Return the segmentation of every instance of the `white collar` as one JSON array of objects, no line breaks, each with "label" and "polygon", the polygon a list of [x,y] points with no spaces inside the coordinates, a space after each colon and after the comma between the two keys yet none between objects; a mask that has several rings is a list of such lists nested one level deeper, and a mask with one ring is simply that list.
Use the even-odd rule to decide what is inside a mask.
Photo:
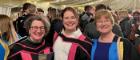
[{"label": "white collar", "polygon": [[80,29],[78,27],[78,29],[70,34],[65,33],[64,28],[61,33],[68,37],[75,38],[79,38],[79,37],[82,33]]}]

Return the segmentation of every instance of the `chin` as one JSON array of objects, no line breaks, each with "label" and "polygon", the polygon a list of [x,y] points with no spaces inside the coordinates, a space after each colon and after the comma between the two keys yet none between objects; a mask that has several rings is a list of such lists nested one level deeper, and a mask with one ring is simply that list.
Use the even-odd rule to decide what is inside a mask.
[{"label": "chin", "polygon": [[33,39],[40,40],[43,38],[41,37],[36,37]]},{"label": "chin", "polygon": [[76,28],[74,27],[69,27],[65,29],[69,30],[74,30]]},{"label": "chin", "polygon": [[108,31],[101,31],[101,34],[108,34],[110,32]]},{"label": "chin", "polygon": [[107,34],[109,34],[105,32],[101,32],[101,34],[104,34],[102,35]]},{"label": "chin", "polygon": [[40,39],[35,39],[36,42],[40,42],[42,40]]}]

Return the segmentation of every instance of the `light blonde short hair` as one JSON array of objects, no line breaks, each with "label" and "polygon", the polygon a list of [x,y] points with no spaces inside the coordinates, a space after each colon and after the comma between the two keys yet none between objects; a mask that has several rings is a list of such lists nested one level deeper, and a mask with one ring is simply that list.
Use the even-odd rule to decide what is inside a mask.
[{"label": "light blonde short hair", "polygon": [[112,23],[114,26],[115,21],[114,23],[114,19],[112,15],[111,11],[107,10],[100,10],[96,12],[95,15],[95,22],[103,16],[104,16],[109,19]]}]

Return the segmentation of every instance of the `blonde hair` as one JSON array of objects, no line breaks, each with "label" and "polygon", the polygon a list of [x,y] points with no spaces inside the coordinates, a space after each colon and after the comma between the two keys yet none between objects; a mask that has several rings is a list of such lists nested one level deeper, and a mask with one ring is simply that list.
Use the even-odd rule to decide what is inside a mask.
[{"label": "blonde hair", "polygon": [[8,34],[5,36],[8,41],[9,44],[13,44],[11,43],[16,42],[14,41],[19,39],[18,38],[17,33],[16,33],[12,22],[11,21],[10,17],[9,17],[6,15],[4,15],[0,14],[0,34],[1,32],[0,37],[1,35],[1,38],[4,33]]},{"label": "blonde hair", "polygon": [[100,10],[96,12],[95,15],[95,22],[103,16],[107,17],[105,18],[110,18],[108,19],[112,22],[113,26],[115,22],[114,23],[114,19],[112,15],[111,11],[107,10]]}]

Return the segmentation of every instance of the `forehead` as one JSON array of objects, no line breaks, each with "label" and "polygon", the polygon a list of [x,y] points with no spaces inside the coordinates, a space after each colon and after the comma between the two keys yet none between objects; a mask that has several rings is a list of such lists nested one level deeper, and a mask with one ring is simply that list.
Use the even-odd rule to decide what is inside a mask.
[{"label": "forehead", "polygon": [[101,15],[99,19],[109,19],[109,16],[105,15]]},{"label": "forehead", "polygon": [[31,25],[32,26],[44,26],[43,22],[38,20],[34,20]]},{"label": "forehead", "polygon": [[64,13],[64,17],[67,16],[74,16],[74,13],[72,11],[68,10]]}]

